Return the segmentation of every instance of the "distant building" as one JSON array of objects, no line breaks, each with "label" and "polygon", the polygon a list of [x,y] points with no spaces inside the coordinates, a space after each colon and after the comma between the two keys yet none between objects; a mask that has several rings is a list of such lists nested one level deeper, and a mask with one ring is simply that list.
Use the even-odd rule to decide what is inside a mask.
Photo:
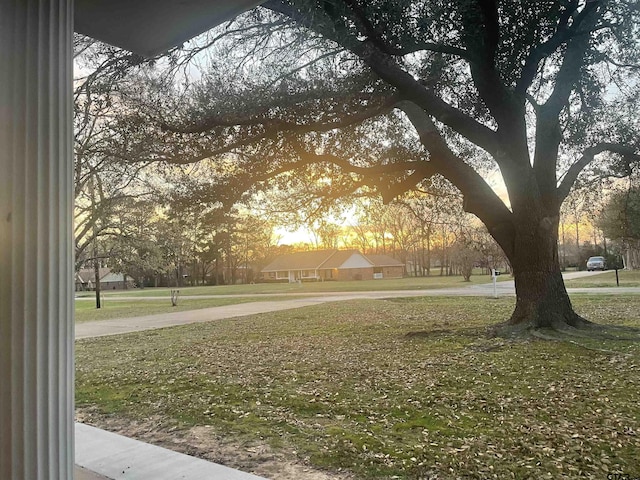
[{"label": "distant building", "polygon": [[280,256],[275,259],[261,271],[263,281],[283,282],[314,281],[349,280],[367,280],[387,278],[402,278],[404,274],[404,265],[391,257],[383,255],[365,255],[356,250],[319,250],[290,253]]},{"label": "distant building", "polygon": [[384,255],[368,255],[365,257],[372,262],[374,266],[374,279],[383,278],[402,278],[405,274],[405,265],[401,262],[390,256]]},{"label": "distant building", "polygon": [[[101,290],[123,290],[135,287],[131,277],[127,276],[125,281],[125,275],[121,273],[115,273],[109,268],[100,268],[99,271]],[[75,291],[91,291],[95,290],[95,274],[94,269],[82,269],[76,273],[75,282]]]}]

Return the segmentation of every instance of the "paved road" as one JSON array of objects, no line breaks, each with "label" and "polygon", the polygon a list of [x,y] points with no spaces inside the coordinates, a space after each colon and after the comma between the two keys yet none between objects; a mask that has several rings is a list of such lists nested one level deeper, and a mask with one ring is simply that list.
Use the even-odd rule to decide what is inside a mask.
[{"label": "paved road", "polygon": [[[179,312],[136,317],[88,322],[77,324],[75,331],[76,339],[113,335],[194,323],[199,323],[264,313],[298,308],[330,302],[358,299],[380,299],[402,297],[433,296],[494,296],[493,284],[486,284],[443,289],[352,292],[315,293],[302,296],[298,294],[288,294],[297,298],[279,300],[261,301]],[[640,294],[640,287],[609,287],[605,288],[570,288],[568,293],[611,294]],[[509,280],[496,283],[496,292],[498,296],[515,295],[514,281]],[[565,279],[596,275],[601,272],[573,272],[564,275]],[[168,297],[109,297],[115,299],[147,300],[152,299],[164,299]],[[180,298],[220,298],[221,294],[214,296],[183,296]],[[263,294],[254,297],[277,296],[287,297],[287,294]],[[246,298],[248,295],[236,295]]]}]

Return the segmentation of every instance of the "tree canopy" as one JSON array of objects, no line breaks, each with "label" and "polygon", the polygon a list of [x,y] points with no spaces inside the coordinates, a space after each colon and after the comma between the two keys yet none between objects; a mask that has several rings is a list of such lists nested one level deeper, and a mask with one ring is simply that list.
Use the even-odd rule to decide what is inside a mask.
[{"label": "tree canopy", "polygon": [[609,238],[623,240],[640,240],[640,188],[635,187],[624,191],[615,192],[608,201],[600,223],[601,227]]},{"label": "tree canopy", "polygon": [[628,188],[615,191],[609,198],[601,214],[598,222],[605,235],[616,242],[624,258],[625,268],[640,268],[640,187],[632,184]]},{"label": "tree canopy", "polygon": [[[416,188],[427,190],[441,176],[462,193],[464,208],[483,221],[513,266],[518,302],[509,323],[521,330],[592,328],[591,324],[574,313],[560,274],[557,247],[559,208],[578,178],[586,172],[624,176],[637,166],[640,155],[638,92],[640,7],[636,1],[580,0],[517,2],[494,0],[361,1],[357,0],[270,0],[255,10],[206,35],[156,63],[156,68],[122,90],[132,114],[119,126],[126,141],[123,157],[183,164],[208,160],[219,175],[211,188],[234,199],[269,182],[284,191],[300,191],[330,199],[375,190],[386,200]],[[505,183],[509,199],[499,197],[486,180],[498,171]],[[188,72],[180,77],[166,75],[168,71]]]}]

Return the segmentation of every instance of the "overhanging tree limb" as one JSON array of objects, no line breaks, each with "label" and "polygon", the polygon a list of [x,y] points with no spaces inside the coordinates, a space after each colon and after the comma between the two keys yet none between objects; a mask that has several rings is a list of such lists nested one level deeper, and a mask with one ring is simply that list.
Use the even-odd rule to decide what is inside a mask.
[{"label": "overhanging tree limb", "polygon": [[411,101],[438,120],[462,135],[492,155],[497,153],[498,145],[496,132],[446,102],[418,81],[410,74],[400,67],[394,59],[380,51],[371,43],[365,41],[358,49],[360,58],[377,74],[385,81],[396,88],[403,99]]},{"label": "overhanging tree limb", "polygon": [[363,122],[368,119],[388,112],[397,101],[398,97],[392,96],[385,99],[378,105],[343,117],[337,120],[302,123],[287,121],[271,118],[234,118],[212,117],[202,123],[189,126],[178,126],[160,122],[161,129],[175,133],[191,134],[196,133],[205,133],[220,127],[251,126],[264,127],[264,133],[255,138],[269,138],[277,133],[284,132],[294,133],[323,132],[346,127]]},{"label": "overhanging tree limb", "polygon": [[[277,0],[269,0],[262,6],[288,17],[311,30],[332,40],[353,53],[365,63],[375,73],[383,80],[396,89],[403,99],[412,101],[432,115],[439,121],[447,125],[492,155],[497,152],[497,139],[494,131],[443,100],[401,67],[392,56],[381,50],[370,40],[366,39],[362,41],[352,37],[347,37],[344,32],[338,33],[321,21],[313,21],[302,13],[289,5]],[[451,50],[443,46],[431,45],[439,48],[442,52],[468,56],[467,52],[462,49]]]},{"label": "overhanging tree limb", "polygon": [[420,108],[411,102],[404,102],[398,105],[409,119],[415,128],[420,138],[421,142],[430,154],[430,161],[436,172],[442,175],[454,184],[463,195],[463,206],[466,211],[474,214],[483,221],[491,233],[501,240],[501,245],[507,254],[513,239],[512,214],[502,201],[475,170],[452,152],[427,114]]}]

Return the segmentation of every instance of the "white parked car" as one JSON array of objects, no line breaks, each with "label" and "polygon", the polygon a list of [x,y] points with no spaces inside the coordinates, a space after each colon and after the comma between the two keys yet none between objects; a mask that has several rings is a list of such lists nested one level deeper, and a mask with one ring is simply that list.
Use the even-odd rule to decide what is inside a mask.
[{"label": "white parked car", "polygon": [[587,270],[589,271],[600,270],[604,271],[607,268],[605,259],[601,256],[592,256],[594,257],[590,257],[587,261]]}]

